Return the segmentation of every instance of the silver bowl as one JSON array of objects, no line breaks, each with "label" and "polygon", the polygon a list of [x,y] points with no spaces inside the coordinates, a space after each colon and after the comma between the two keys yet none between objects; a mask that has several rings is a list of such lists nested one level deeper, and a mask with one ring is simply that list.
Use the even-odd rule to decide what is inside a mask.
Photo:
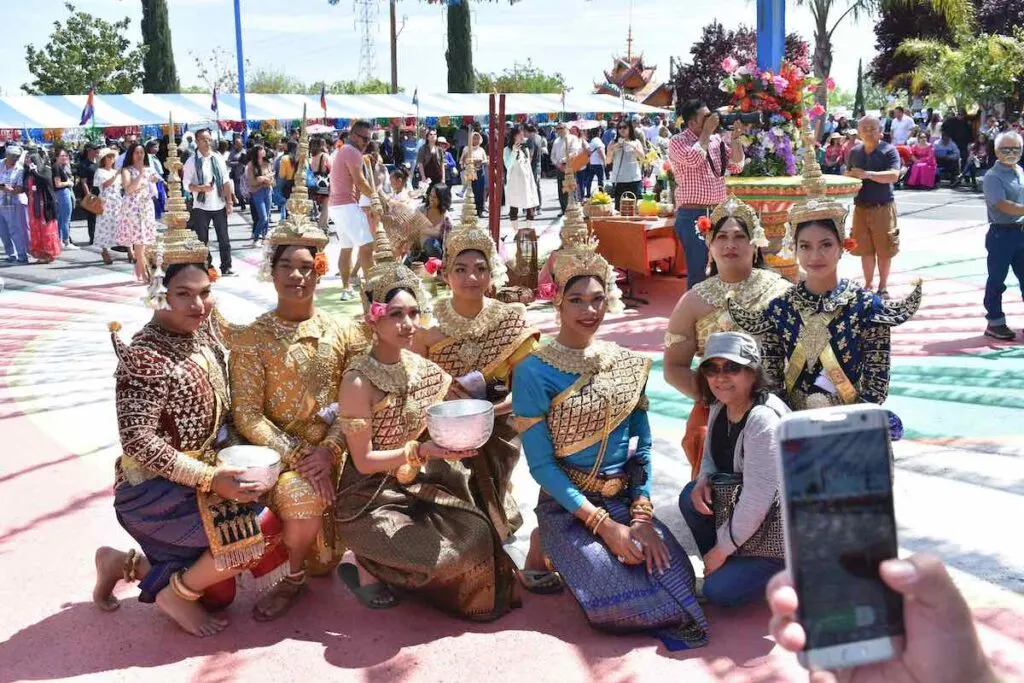
[{"label": "silver bowl", "polygon": [[223,465],[246,469],[245,473],[238,478],[242,481],[259,483],[265,489],[271,489],[276,483],[281,471],[281,463],[279,454],[271,448],[251,445],[236,445],[221,450],[218,454],[218,462]]},{"label": "silver bowl", "polygon": [[458,451],[478,449],[484,445],[492,434],[494,422],[494,405],[488,401],[472,399],[459,399],[440,403],[427,408],[427,426],[431,439],[438,445],[449,450]]}]

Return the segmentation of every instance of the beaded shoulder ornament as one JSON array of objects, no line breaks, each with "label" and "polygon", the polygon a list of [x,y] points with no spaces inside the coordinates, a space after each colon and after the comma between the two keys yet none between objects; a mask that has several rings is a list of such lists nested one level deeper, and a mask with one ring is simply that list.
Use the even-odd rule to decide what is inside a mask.
[{"label": "beaded shoulder ornament", "polygon": [[[590,233],[575,195],[575,186],[572,184],[572,191],[568,191],[569,201],[565,214],[565,220],[560,233],[561,246],[555,257],[552,270],[557,289],[554,302],[557,307],[562,301],[566,284],[574,278],[581,276],[597,277],[604,282],[608,303],[608,311],[614,313],[622,312],[621,292],[616,283],[616,274],[614,268],[596,250],[598,242]],[[569,178],[573,174],[567,174],[566,188],[570,187]]]},{"label": "beaded shoulder ornament", "polygon": [[[309,219],[313,203],[308,197],[308,191],[305,182],[296,182],[287,203],[288,217],[277,225],[266,241],[258,276],[261,281],[268,282],[272,281],[272,261],[274,253],[279,246],[306,246],[316,248],[319,256],[327,245],[330,238],[320,227]],[[300,128],[299,140],[296,156],[296,178],[305,178],[309,145],[306,129],[306,109],[304,105]]]},{"label": "beaded shoulder ornament", "polygon": [[458,255],[469,250],[479,251],[485,255],[490,265],[492,286],[500,290],[508,281],[506,266],[488,230],[480,226],[475,211],[475,205],[472,187],[472,182],[475,177],[475,169],[473,165],[468,165],[464,173],[465,200],[458,225],[454,226],[446,238],[442,264],[445,272],[450,272]]},{"label": "beaded shoulder ornament", "polygon": [[[177,145],[172,134],[169,139],[167,160],[165,164],[168,171],[168,187],[166,211],[161,220],[168,229],[157,237],[157,241],[152,249],[147,251],[147,257],[153,266],[146,295],[143,299],[147,306],[155,310],[169,310],[166,288],[163,283],[165,274],[164,267],[176,264],[207,264],[209,252],[208,247],[197,238],[194,232],[187,228],[189,215],[181,190],[181,182],[179,172],[182,165],[177,153]],[[169,122],[171,132],[175,130],[172,118]]]}]

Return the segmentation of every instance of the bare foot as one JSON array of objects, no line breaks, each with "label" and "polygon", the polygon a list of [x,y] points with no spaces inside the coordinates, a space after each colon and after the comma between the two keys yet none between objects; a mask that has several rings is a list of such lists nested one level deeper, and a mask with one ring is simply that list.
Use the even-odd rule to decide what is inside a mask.
[{"label": "bare foot", "polygon": [[156,603],[159,609],[170,617],[182,628],[187,632],[200,637],[212,636],[222,631],[226,627],[226,622],[214,618],[208,613],[196,602],[187,601],[180,597],[168,586],[161,590],[156,597]]},{"label": "bare foot", "polygon": [[98,549],[95,554],[95,563],[97,578],[93,593],[93,601],[102,611],[110,612],[120,608],[120,601],[111,594],[118,581],[123,578],[124,564],[127,557],[127,553],[105,546]]},{"label": "bare foot", "polygon": [[530,538],[530,543],[524,569],[528,570],[547,571],[548,569],[544,556],[539,529],[535,528],[532,532]]}]

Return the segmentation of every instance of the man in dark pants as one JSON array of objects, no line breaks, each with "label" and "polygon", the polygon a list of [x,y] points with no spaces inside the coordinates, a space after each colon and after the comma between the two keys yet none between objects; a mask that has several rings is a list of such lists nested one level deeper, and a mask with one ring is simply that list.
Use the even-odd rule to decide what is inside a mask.
[{"label": "man in dark pants", "polygon": [[997,162],[982,178],[990,227],[986,235],[987,264],[988,276],[985,289],[984,302],[987,323],[985,336],[1004,341],[1015,340],[1016,334],[1007,326],[1002,306],[1002,294],[1006,291],[1005,279],[1012,268],[1024,297],[1024,171],[1017,165],[1022,156],[1022,136],[1011,130],[998,135],[995,143]]},{"label": "man in dark pants", "polygon": [[[233,276],[227,216],[231,213],[234,199],[227,166],[220,155],[211,150],[211,134],[209,129],[205,128],[196,132],[197,152],[188,159],[183,170],[183,184],[194,197],[190,223],[199,240],[209,245],[209,227],[212,220],[218,241],[221,276]],[[209,261],[212,266],[212,252]]]},{"label": "man in dark pants", "polygon": [[[559,216],[564,215],[568,202],[568,196],[564,189],[564,182],[567,165],[575,155],[581,151],[582,147],[579,138],[568,132],[563,122],[558,122],[555,127],[556,136],[552,144],[550,155],[552,163],[556,170],[557,189],[560,208]],[[579,194],[577,188],[577,199]]]},{"label": "man in dark pants", "polygon": [[[80,161],[76,174],[79,179],[79,186],[76,194],[80,202],[88,194],[99,194],[93,183],[94,176],[97,169],[97,157],[100,146],[90,141],[86,146]],[[89,245],[93,244],[96,224],[96,215],[90,212],[85,211],[89,240]]]},{"label": "man in dark pants", "polygon": [[536,213],[540,213],[541,207],[543,203],[540,184],[542,160],[546,147],[546,143],[543,138],[539,135],[537,127],[534,123],[530,122],[525,125],[526,139],[525,145],[530,154],[533,175],[537,189],[538,201],[541,203],[536,207]]}]

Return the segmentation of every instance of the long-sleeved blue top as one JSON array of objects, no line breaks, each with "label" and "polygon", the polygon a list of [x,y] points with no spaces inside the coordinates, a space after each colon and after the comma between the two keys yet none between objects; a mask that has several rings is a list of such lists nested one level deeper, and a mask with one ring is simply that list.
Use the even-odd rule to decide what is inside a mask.
[{"label": "long-sleeved blue top", "polygon": [[[602,446],[601,440],[565,457],[556,457],[557,447],[571,444],[556,444],[547,421],[553,399],[574,384],[581,376],[559,370],[532,355],[516,366],[513,380],[512,407],[514,415],[519,419],[543,418],[521,433],[521,438],[531,474],[541,487],[569,512],[575,512],[584,504],[585,497],[570,479],[562,467],[569,467],[587,473],[593,468]],[[599,473],[603,475],[627,474],[629,478],[628,494],[631,498],[650,497],[652,436],[645,406],[634,407],[631,413],[616,426],[607,439],[607,446]],[[575,443],[585,435],[577,431],[569,435],[568,440]],[[631,454],[629,448],[632,436],[638,439],[635,451]],[[632,391],[632,387],[623,387],[624,392]],[[580,421],[581,425],[586,423],[584,416]]]}]

